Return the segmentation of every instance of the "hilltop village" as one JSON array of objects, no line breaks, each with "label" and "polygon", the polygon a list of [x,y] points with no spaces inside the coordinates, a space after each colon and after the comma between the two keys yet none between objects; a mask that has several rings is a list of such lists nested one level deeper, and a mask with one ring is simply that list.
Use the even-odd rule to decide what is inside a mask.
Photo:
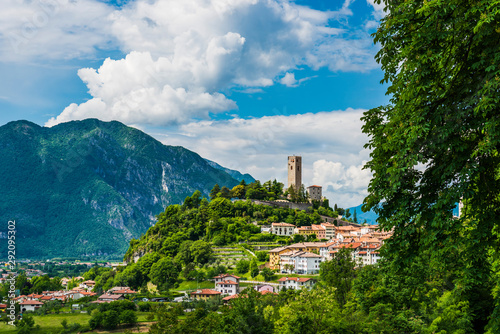
[{"label": "hilltop village", "polygon": [[[19,264],[15,270],[4,269],[0,279],[5,291],[15,282],[16,289],[14,294],[5,295],[0,307],[8,315],[14,306],[22,314],[47,314],[56,309],[71,312],[89,312],[100,305],[118,302],[132,302],[138,307],[144,303],[158,305],[167,302],[178,302],[189,308],[189,304],[201,301],[228,304],[251,290],[260,295],[274,295],[291,290],[299,291],[312,289],[327,271],[323,265],[341,256],[351,263],[351,270],[377,264],[380,259],[380,250],[385,240],[391,237],[391,232],[380,231],[377,225],[358,224],[340,214],[346,211],[335,206],[335,210],[329,207],[327,198],[322,197],[322,187],[316,184],[305,189],[302,183],[302,160],[300,156],[289,156],[288,161],[288,189],[282,192],[283,186],[275,181],[266,183],[262,186],[257,182],[247,185],[242,183],[229,192],[242,191],[246,198],[227,198],[224,188],[214,187],[210,202],[196,192],[180,205],[169,206],[158,218],[158,223],[138,240],[132,240],[122,263],[100,263],[82,262],[76,263],[82,275],[60,277],[59,273],[77,273],[76,269],[65,262],[53,263],[49,261]],[[65,271],[58,270],[55,264],[67,267]]]}]

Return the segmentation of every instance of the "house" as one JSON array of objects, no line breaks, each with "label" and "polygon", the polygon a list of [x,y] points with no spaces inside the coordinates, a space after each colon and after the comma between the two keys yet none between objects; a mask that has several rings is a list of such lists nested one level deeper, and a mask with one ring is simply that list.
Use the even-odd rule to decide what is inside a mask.
[{"label": "house", "polygon": [[[234,295],[228,296],[223,298],[224,305],[225,304],[227,304],[232,300],[237,298],[248,297],[248,295],[244,295],[236,294]],[[265,290],[262,291],[258,291],[263,295],[270,294],[276,295],[278,294],[271,291]]]},{"label": "house", "polygon": [[318,274],[320,267],[320,263],[322,262],[322,258],[320,255],[308,252],[302,252],[294,255],[295,261],[295,272],[298,274]]},{"label": "house", "polygon": [[215,285],[215,291],[217,291],[224,295],[234,295],[238,293],[239,287],[239,283],[240,277],[234,275],[228,274],[223,274],[214,277]]},{"label": "house", "polygon": [[224,281],[220,281],[215,283],[215,290],[219,292],[223,295],[234,295],[238,293],[239,285],[240,284],[236,282],[231,280],[228,280]]},{"label": "house", "polygon": [[221,294],[221,292],[215,290],[207,289],[200,289],[191,293],[191,296],[196,299],[201,299],[206,300],[213,297],[220,296]]},{"label": "house", "polygon": [[272,223],[271,226],[271,234],[273,234],[281,236],[290,236],[294,234],[294,230],[296,227],[295,225],[286,223]]},{"label": "house", "polygon": [[378,225],[369,225],[361,227],[361,233],[362,235],[371,233],[377,231],[379,227]]},{"label": "house", "polygon": [[319,224],[325,229],[325,238],[329,240],[334,239],[336,235],[336,226],[330,223],[327,222]]},{"label": "house", "polygon": [[93,289],[95,285],[95,281],[89,280],[82,282],[79,286],[82,288],[91,290],[92,289]]},{"label": "house", "polygon": [[294,233],[295,231],[295,235],[296,234],[307,236],[309,235],[316,234],[316,230],[313,229],[312,226],[301,226],[303,227],[295,228]]},{"label": "house", "polygon": [[271,270],[275,270],[280,269],[280,254],[284,253],[288,251],[288,247],[284,246],[286,247],[281,247],[275,248],[273,249],[268,252],[270,257],[269,262],[269,266]]},{"label": "house", "polygon": [[43,303],[39,301],[33,300],[25,300],[19,304],[20,306],[21,312],[33,312],[43,306]]},{"label": "house", "polygon": [[310,289],[315,284],[315,280],[310,278],[300,277],[283,277],[278,280],[279,284],[279,286],[280,292],[283,288],[290,289],[300,289],[305,288]]},{"label": "house", "polygon": [[215,283],[216,283],[229,280],[239,284],[240,277],[230,274],[220,274],[222,275],[215,276],[214,279]]},{"label": "house", "polygon": [[303,251],[289,251],[291,252],[283,253],[280,257],[280,271],[283,273],[310,274],[315,274],[319,272],[320,263],[322,262],[322,256],[317,254],[312,253]]},{"label": "house", "polygon": [[104,294],[99,297],[98,296],[98,301],[101,302],[110,302],[118,300],[122,300],[124,299],[123,295],[115,294]]},{"label": "house", "polygon": [[274,287],[268,284],[262,284],[258,285],[255,285],[253,288],[257,291],[263,293],[265,291],[269,292],[274,293]]}]

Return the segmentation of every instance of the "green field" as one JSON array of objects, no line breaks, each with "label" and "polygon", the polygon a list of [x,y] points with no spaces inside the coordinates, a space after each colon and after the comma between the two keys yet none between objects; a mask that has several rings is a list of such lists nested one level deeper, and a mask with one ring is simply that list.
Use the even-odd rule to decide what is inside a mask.
[{"label": "green field", "polygon": [[[66,313],[64,314],[53,314],[42,316],[34,316],[35,326],[40,324],[40,329],[33,329],[31,333],[37,334],[37,333],[41,334],[56,333],[60,332],[63,328],[61,322],[66,318],[68,325],[74,323],[78,323],[82,325],[87,325],[91,315],[86,314],[76,313]],[[0,326],[0,333],[11,334],[17,333],[16,327],[8,325],[1,321]],[[149,313],[143,312],[137,312],[138,322],[147,322],[146,318]],[[119,330],[109,331],[109,333],[116,333],[117,334],[126,332],[124,331]],[[101,333],[108,333],[104,331],[98,331]]]},{"label": "green field", "polygon": [[179,287],[174,290],[177,291],[183,291],[201,289],[214,289],[215,285],[214,282],[208,281],[197,282],[195,281],[182,281],[184,282],[180,283]]},{"label": "green field", "polygon": [[[40,325],[40,330],[33,329],[31,333],[57,333],[63,329],[61,323],[65,318],[69,324],[76,323],[83,325],[87,325],[91,315],[86,314],[76,313],[66,313],[64,314],[54,314],[42,316],[34,316],[35,326]],[[16,333],[17,331],[15,327],[6,324],[2,322],[0,325],[0,333]]]}]

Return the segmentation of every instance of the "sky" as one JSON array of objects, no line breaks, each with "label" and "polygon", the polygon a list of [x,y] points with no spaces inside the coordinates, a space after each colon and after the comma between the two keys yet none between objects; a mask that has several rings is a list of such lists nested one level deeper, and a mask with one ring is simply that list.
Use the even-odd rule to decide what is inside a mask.
[{"label": "sky", "polygon": [[165,144],[182,146],[222,165],[251,175],[262,181],[276,179],[286,184],[287,157],[291,155],[303,156],[303,185],[320,185],[331,204],[347,207],[360,205],[367,193],[371,172],[362,168],[371,153],[363,147],[369,138],[361,132],[363,111],[388,103],[387,87],[381,84],[383,73],[374,58],[378,50],[371,37],[384,13],[383,8],[372,0],[107,0],[3,0],[0,16],[0,125],[22,118],[46,127],[69,121],[96,117],[104,121],[116,120],[143,130]]}]

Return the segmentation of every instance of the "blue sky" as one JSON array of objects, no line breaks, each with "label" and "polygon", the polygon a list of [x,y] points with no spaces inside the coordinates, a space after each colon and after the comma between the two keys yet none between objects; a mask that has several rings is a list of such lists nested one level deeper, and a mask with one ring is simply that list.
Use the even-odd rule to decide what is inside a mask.
[{"label": "blue sky", "polygon": [[361,168],[370,155],[363,147],[367,139],[361,132],[360,118],[364,110],[387,103],[386,87],[380,84],[383,74],[373,57],[378,50],[370,38],[383,14],[381,7],[368,0],[325,1],[245,0],[139,0],[120,1],[76,0],[36,0],[32,1],[5,0],[0,18],[0,126],[14,120],[26,119],[47,127],[66,121],[95,117],[104,120],[117,120],[145,131],[166,144],[183,146],[225,166],[249,173],[262,180],[276,178],[285,183],[287,155],[303,155],[305,185],[320,184],[331,201],[346,207],[361,204],[371,173]]}]

